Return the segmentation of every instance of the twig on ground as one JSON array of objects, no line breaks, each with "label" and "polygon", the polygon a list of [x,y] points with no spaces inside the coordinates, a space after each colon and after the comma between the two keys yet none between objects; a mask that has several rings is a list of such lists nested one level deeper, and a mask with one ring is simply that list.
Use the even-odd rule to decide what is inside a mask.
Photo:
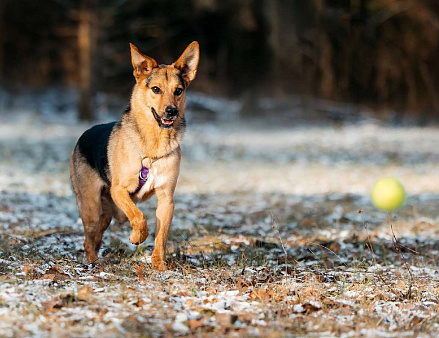
[{"label": "twig on ground", "polygon": [[285,271],[286,277],[288,274],[287,265],[288,259],[288,255],[282,239],[281,235],[274,218],[273,212],[270,209],[272,224],[272,229],[275,229],[277,232],[279,240],[280,240],[281,246],[284,252],[285,256]]},{"label": "twig on ground", "polygon": [[377,263],[375,255],[370,238],[370,234],[368,228],[367,230],[367,225],[363,218],[362,213],[363,215],[363,209],[362,211],[361,209],[357,211],[360,215],[363,226],[365,228],[367,236],[367,243],[366,245],[370,251],[371,252],[375,267],[376,265],[377,267]]},{"label": "twig on ground", "polygon": [[348,265],[346,263],[342,262],[342,258],[339,255],[329,248],[319,244],[316,245],[324,249],[325,249],[336,256],[340,261],[342,264],[348,268]]},{"label": "twig on ground", "polygon": [[[284,252],[285,256],[285,277],[289,276],[288,275],[288,254],[284,244],[279,230],[276,223],[272,210],[270,210],[271,217],[272,223],[272,229],[275,229],[278,235],[279,241],[280,239],[281,246]],[[297,282],[296,267],[294,264],[293,280],[294,278],[294,292],[297,297],[297,298],[300,302],[300,296],[297,287]]]},{"label": "twig on ground", "polygon": [[68,230],[57,228],[55,229],[51,229],[35,233],[30,237],[35,238],[39,238],[52,235],[55,234],[68,235],[77,234],[81,234],[82,232],[83,231],[73,230]]},{"label": "twig on ground", "polygon": [[409,267],[408,263],[401,250],[401,246],[395,235],[393,228],[393,225],[389,213],[387,213],[388,219],[390,226],[392,234],[392,242],[394,247],[398,252],[409,274],[410,278],[409,288],[407,294],[407,298],[411,300],[412,294],[412,288],[414,281],[413,276],[410,270],[410,265]]}]

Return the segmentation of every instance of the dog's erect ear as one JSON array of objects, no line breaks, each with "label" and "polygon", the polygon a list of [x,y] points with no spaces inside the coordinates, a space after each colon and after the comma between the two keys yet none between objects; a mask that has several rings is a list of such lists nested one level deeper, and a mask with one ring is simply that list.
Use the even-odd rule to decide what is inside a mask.
[{"label": "dog's erect ear", "polygon": [[131,53],[131,60],[134,70],[133,74],[137,78],[143,74],[147,74],[151,72],[154,67],[157,67],[157,63],[154,59],[147,56],[143,54],[139,51],[137,47],[130,43]]},{"label": "dog's erect ear", "polygon": [[188,46],[180,57],[173,65],[173,66],[181,71],[182,77],[184,80],[187,87],[193,79],[194,80],[195,76],[196,76],[199,59],[199,45],[197,41],[194,41]]}]

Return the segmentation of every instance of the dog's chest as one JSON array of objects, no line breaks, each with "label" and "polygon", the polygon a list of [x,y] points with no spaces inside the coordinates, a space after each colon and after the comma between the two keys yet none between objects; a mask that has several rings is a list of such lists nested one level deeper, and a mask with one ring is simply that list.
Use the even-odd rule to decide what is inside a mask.
[{"label": "dog's chest", "polygon": [[149,170],[148,177],[141,189],[137,192],[136,197],[140,199],[146,194],[150,192],[154,189],[158,188],[164,185],[166,181],[166,177],[167,176],[162,173],[160,174],[156,167],[151,167]]}]

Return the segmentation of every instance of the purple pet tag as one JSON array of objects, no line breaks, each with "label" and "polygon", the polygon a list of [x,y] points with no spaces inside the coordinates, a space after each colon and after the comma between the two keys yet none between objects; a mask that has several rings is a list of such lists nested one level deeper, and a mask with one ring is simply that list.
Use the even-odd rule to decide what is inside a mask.
[{"label": "purple pet tag", "polygon": [[139,173],[139,183],[137,188],[135,192],[133,193],[135,194],[140,191],[140,190],[143,186],[147,180],[148,178],[149,169],[147,167],[143,166]]},{"label": "purple pet tag", "polygon": [[139,173],[139,179],[140,181],[144,181],[145,182],[148,178],[149,169],[147,167],[143,166],[142,167],[142,168]]}]

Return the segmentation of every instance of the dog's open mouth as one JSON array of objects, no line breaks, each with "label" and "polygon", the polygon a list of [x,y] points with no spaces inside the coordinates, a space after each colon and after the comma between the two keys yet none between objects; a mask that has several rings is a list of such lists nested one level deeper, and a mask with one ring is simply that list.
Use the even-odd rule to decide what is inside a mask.
[{"label": "dog's open mouth", "polygon": [[168,119],[159,117],[155,109],[153,108],[151,108],[152,113],[158,124],[160,128],[165,129],[172,129],[175,119],[176,118],[171,119]]},{"label": "dog's open mouth", "polygon": [[170,120],[162,118],[160,120],[162,124],[166,125],[168,126],[173,124],[175,122],[172,120]]}]

